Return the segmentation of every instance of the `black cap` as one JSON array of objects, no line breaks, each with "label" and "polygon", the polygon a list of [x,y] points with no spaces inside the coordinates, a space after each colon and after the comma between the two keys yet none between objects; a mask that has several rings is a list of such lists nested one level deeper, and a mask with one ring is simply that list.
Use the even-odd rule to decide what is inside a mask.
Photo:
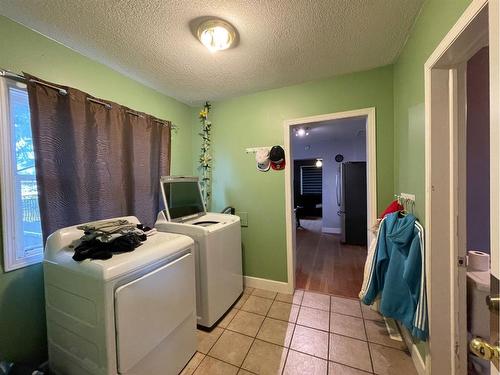
[{"label": "black cap", "polygon": [[281,146],[277,145],[272,147],[269,153],[269,158],[272,162],[276,163],[284,160],[285,158],[285,154],[284,150]]}]

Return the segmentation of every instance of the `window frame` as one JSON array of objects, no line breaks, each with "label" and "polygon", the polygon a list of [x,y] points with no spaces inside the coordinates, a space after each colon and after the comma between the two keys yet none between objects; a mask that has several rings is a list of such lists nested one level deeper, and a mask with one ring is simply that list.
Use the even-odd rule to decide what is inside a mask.
[{"label": "window frame", "polygon": [[5,77],[0,77],[0,190],[1,212],[2,238],[4,265],[4,272],[13,271],[31,265],[39,263],[43,261],[44,253],[43,249],[40,253],[20,258],[17,257],[16,226],[17,221],[15,205],[16,194],[13,168],[12,135],[12,127],[10,115],[9,87],[15,86],[15,81]]}]

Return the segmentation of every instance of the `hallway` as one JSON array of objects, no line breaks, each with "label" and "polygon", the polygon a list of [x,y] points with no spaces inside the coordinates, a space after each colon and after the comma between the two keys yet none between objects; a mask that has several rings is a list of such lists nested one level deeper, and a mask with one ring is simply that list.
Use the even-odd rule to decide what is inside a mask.
[{"label": "hallway", "polygon": [[352,298],[357,298],[362,284],[363,276],[363,270],[367,252],[365,247],[340,244],[340,235],[321,233],[322,219],[316,220],[300,220],[303,228],[297,229],[296,278],[296,288]]}]

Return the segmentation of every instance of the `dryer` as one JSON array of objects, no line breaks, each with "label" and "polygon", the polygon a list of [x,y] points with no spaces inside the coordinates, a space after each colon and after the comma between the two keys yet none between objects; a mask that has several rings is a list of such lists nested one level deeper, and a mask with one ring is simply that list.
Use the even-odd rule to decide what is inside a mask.
[{"label": "dryer", "polygon": [[[79,263],[72,259],[75,243],[82,235],[82,231],[73,226],[56,231],[47,240],[44,263],[44,273],[49,363],[52,372],[58,375],[137,375],[178,374],[196,351],[196,330],[195,269],[192,239],[181,234],[159,233],[149,237],[141,246],[129,253],[116,254],[109,260],[85,260]],[[129,222],[139,223],[136,217],[123,217]]]},{"label": "dryer", "polygon": [[240,218],[234,215],[206,212],[197,177],[179,177],[167,176],[161,178],[162,188],[166,209],[159,213],[155,226],[159,232],[176,233],[186,235],[192,238],[195,243],[196,277],[196,289],[197,321],[199,325],[210,328],[225,314],[243,292],[241,232]]}]

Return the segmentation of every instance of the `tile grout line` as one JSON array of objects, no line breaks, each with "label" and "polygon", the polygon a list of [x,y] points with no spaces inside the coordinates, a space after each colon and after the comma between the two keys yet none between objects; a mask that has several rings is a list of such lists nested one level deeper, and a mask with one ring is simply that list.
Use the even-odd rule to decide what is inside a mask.
[{"label": "tile grout line", "polygon": [[194,375],[197,370],[203,361],[205,359],[206,355],[200,352],[196,351],[195,353],[181,371],[181,373],[186,369],[189,364],[189,363],[194,357],[197,353],[199,353],[203,355],[203,356],[202,360],[198,363],[190,375]]},{"label": "tile grout line", "polygon": [[331,323],[332,317],[331,309],[332,299],[330,295],[329,302],[331,303],[329,303],[328,322],[329,322],[328,327],[328,333],[327,352],[327,375],[329,374],[329,370],[330,350],[331,331],[331,327],[332,321]]},{"label": "tile grout line", "polygon": [[[370,360],[371,367],[372,369],[372,373],[376,372],[375,371],[372,355],[371,351],[370,342],[368,336],[368,332],[366,326],[366,322],[364,318],[363,311],[361,311],[361,313],[363,317],[363,326],[364,328],[367,341],[368,351],[369,356]],[[359,302],[360,307],[362,310],[361,302]]]},{"label": "tile grout line", "polygon": [[[288,359],[290,352],[292,349],[292,342],[295,334],[295,330],[297,325],[298,316],[299,316],[302,305],[302,301],[304,296],[304,292],[302,292],[302,297],[301,297],[299,306],[297,314],[297,318],[294,323],[292,334],[290,341],[289,347],[287,352],[285,358],[282,370],[281,370],[280,374],[283,375],[284,373],[285,368],[287,364]],[[295,292],[295,290],[293,294],[294,296]],[[292,303],[293,301],[293,296],[292,298]]]},{"label": "tile grout line", "polygon": [[215,357],[212,355],[207,354],[206,357],[209,357],[216,360],[237,368],[238,371],[241,368],[236,365],[226,361],[219,358]]},{"label": "tile grout line", "polygon": [[[209,357],[223,362],[232,366],[236,367],[238,367],[230,363],[215,357],[209,355],[210,352],[214,347],[227,329],[227,327],[232,321],[236,315],[237,313],[231,319],[228,323],[226,327],[214,327],[211,332],[217,328],[223,329],[222,330],[222,332],[215,341],[210,347],[210,348],[205,355],[205,357]],[[201,361],[200,363],[196,368],[195,372],[201,364]],[[231,308],[235,308],[234,306]],[[241,309],[237,309],[238,311]],[[234,331],[228,330],[232,332]],[[242,295],[245,294],[244,292]],[[195,371],[193,374],[194,375]]]},{"label": "tile grout line", "polygon": [[[365,373],[371,375],[376,375],[375,373],[370,371],[366,371],[362,369],[355,367],[352,366],[344,363],[333,361],[329,361],[329,362],[341,365],[342,366],[347,367],[354,370],[361,371],[363,373]],[[333,373],[332,375],[334,375]]]},{"label": "tile grout line", "polygon": [[[269,308],[264,316],[264,318],[261,323],[258,330],[253,338],[252,342],[239,368],[239,370],[244,369],[242,370],[249,371],[241,367],[242,366],[248,356],[248,355],[254,344],[258,334],[260,331],[264,322],[268,315],[269,311],[277,296],[277,292],[276,294],[272,300],[273,301],[269,307]],[[256,290],[255,288],[254,291]]]},{"label": "tile grout line", "polygon": [[[246,353],[240,366],[236,366],[233,364],[217,358],[212,355],[199,352],[203,357],[199,364],[194,368],[193,373],[197,371],[203,361],[207,356],[238,368],[238,370],[243,370],[253,372],[245,369],[242,366],[255,342],[258,338],[257,337],[262,328],[263,324],[266,319],[274,320],[288,324],[294,324],[289,346],[282,345],[262,339],[259,340],[281,348],[287,350],[281,373],[283,373],[287,362],[290,350],[291,350],[322,360],[326,359],[324,358],[297,350],[291,348],[293,337],[294,337],[297,325],[307,328],[325,332],[324,330],[297,323],[302,307],[308,308],[320,311],[324,311],[328,313],[328,328],[327,357],[326,361],[327,365],[327,373],[330,371],[328,367],[330,362],[337,363],[343,366],[359,370],[358,368],[335,361],[330,361],[330,336],[338,333],[331,332],[332,322],[332,313],[334,313],[331,306],[332,296],[330,295],[329,311],[303,305],[304,291],[300,300],[300,304],[295,304],[292,296],[292,303],[277,300],[278,292],[273,298],[259,297],[272,301],[270,306],[265,315],[239,309],[233,306],[231,309],[238,310],[225,327],[214,327],[219,328],[223,331],[207,351],[210,352],[220,339],[225,331],[232,332],[246,336],[252,339],[251,345]],[[264,317],[254,337],[247,334],[235,331],[228,328],[231,323],[235,318],[239,311],[242,311]],[[289,304],[289,305],[298,307],[296,322],[285,321],[268,316],[274,302],[280,302]],[[374,370],[372,352],[370,344],[378,345],[390,349],[396,350],[402,352],[407,352],[403,349],[397,348],[381,343],[370,341],[368,338],[366,323],[367,320],[371,322],[376,320],[365,318],[363,312],[361,311],[364,333],[365,331],[366,340],[361,339],[342,334],[337,335],[359,341],[366,342],[368,346],[368,352],[373,372]],[[334,312],[343,316],[347,316],[359,319],[359,317],[351,315]]]},{"label": "tile grout line", "polygon": [[[244,335],[251,338],[253,337],[246,335],[239,332],[233,331],[227,328],[232,321],[235,317],[237,313],[231,319],[225,327],[214,327],[210,333],[216,328],[221,328],[222,332],[215,341],[210,347],[206,354],[198,352],[205,356],[201,362],[198,365],[193,372],[193,375],[197,370],[201,364],[202,361],[207,357],[209,357],[235,367],[237,367],[238,371],[243,368],[240,366],[235,366],[234,364],[227,362],[223,360],[210,355],[210,352],[215,346],[226,330],[227,331],[232,332]],[[250,346],[249,350],[246,354],[243,360],[242,365],[246,358],[255,339],[254,337],[252,343]],[[238,309],[233,306],[232,309],[235,309],[239,311],[242,309]],[[247,295],[250,297],[254,291],[252,293]],[[255,315],[260,315],[259,313]],[[243,310],[241,311],[248,312]],[[273,301],[274,303],[274,298]],[[265,317],[268,315],[264,316]],[[260,326],[259,329],[260,331]]]}]

